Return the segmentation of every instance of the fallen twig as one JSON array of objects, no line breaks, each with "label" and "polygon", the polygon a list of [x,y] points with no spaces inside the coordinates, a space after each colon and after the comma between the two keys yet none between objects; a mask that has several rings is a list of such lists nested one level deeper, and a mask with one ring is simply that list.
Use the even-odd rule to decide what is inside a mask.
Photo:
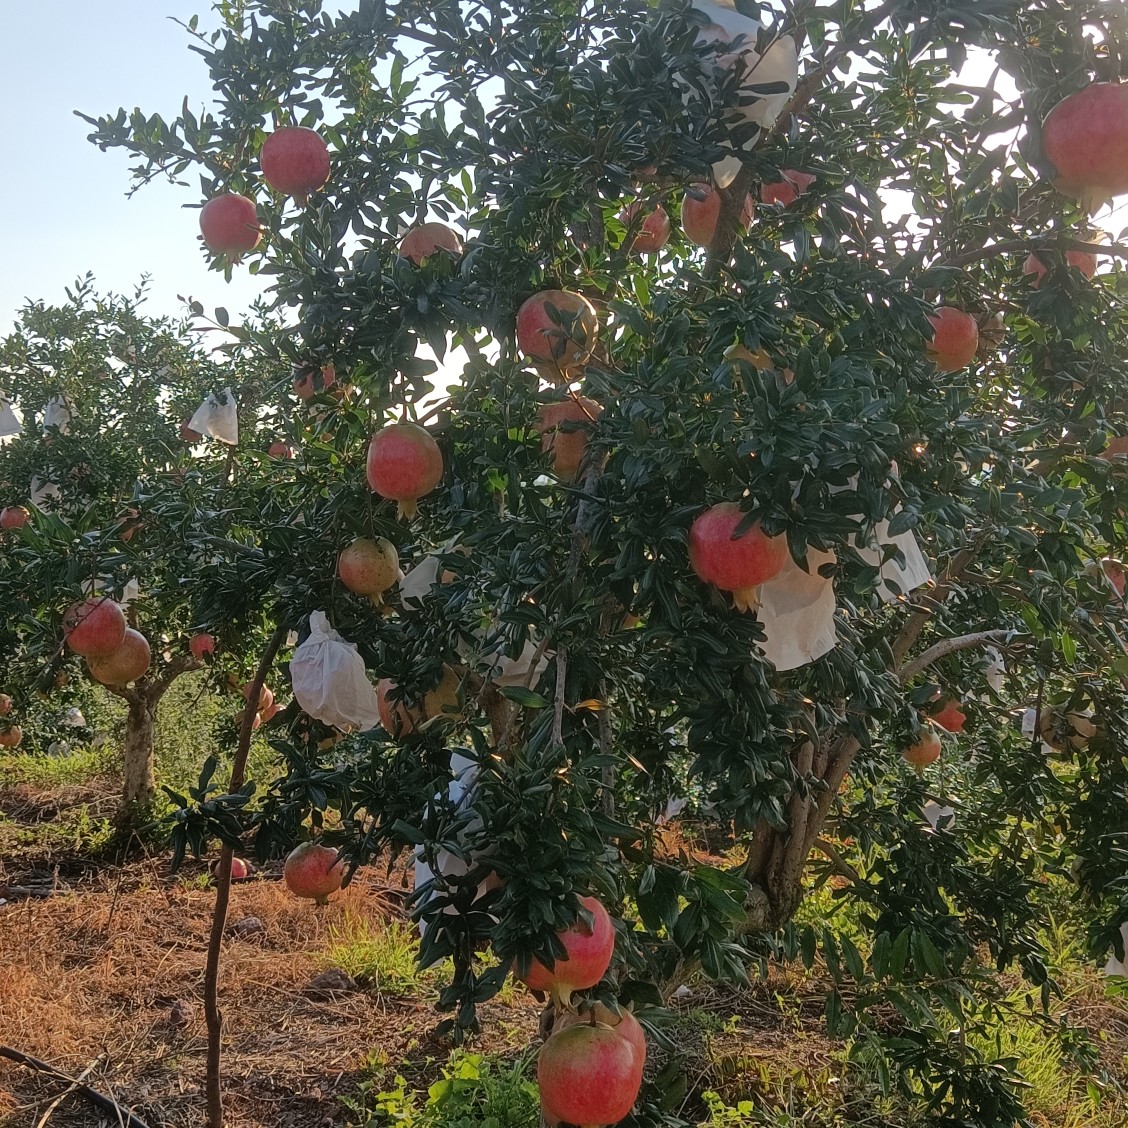
[{"label": "fallen twig", "polygon": [[44,1128],[54,1113],[68,1096],[76,1092],[80,1085],[90,1073],[105,1061],[105,1055],[98,1055],[75,1079],[61,1094],[52,1101],[37,1122],[35,1128]]}]

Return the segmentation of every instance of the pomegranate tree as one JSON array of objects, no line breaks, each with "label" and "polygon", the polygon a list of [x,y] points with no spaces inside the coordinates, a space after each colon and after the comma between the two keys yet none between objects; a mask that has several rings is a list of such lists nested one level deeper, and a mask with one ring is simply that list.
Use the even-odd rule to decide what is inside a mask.
[{"label": "pomegranate tree", "polygon": [[644,205],[638,200],[628,205],[619,215],[619,220],[628,230],[628,238],[631,252],[637,254],[653,254],[665,247],[669,241],[671,233],[671,223],[668,212],[659,204],[647,213],[639,225],[637,216]]},{"label": "pomegranate tree", "polygon": [[587,298],[580,294],[562,290],[543,290],[525,300],[519,308],[516,317],[517,345],[549,379],[570,381],[576,377],[590,357],[597,339],[599,324],[595,308]]},{"label": "pomegranate tree", "polygon": [[383,594],[393,586],[401,575],[397,550],[393,544],[384,537],[372,539],[364,538],[357,539],[340,553],[338,559],[338,574],[345,587],[357,594],[369,597],[376,604],[381,606]]},{"label": "pomegranate tree", "polygon": [[919,770],[930,765],[940,758],[942,749],[940,737],[930,729],[925,729],[915,741],[903,750],[902,755],[906,762]]},{"label": "pomegranate tree", "polygon": [[568,1027],[550,1035],[538,1054],[537,1077],[544,1119],[553,1125],[563,1122],[585,1128],[615,1124],[631,1112],[640,1090],[644,1063],[630,1042],[610,1026],[594,1021]]},{"label": "pomegranate tree", "polygon": [[117,603],[107,597],[98,597],[75,604],[68,609],[63,618],[64,637],[71,650],[84,657],[104,657],[112,654],[122,646],[125,637],[127,626],[123,610]]},{"label": "pomegranate tree", "polygon": [[816,179],[816,175],[790,169],[783,169],[781,181],[762,184],[760,190],[760,201],[767,205],[777,205],[787,207],[794,203],[801,195],[805,194]]},{"label": "pomegranate tree", "polygon": [[325,846],[314,840],[300,844],[285,859],[283,874],[286,887],[297,897],[312,899],[318,905],[327,904],[330,895],[341,888],[344,875],[344,866],[336,849]]},{"label": "pomegranate tree", "polygon": [[442,454],[435,440],[424,428],[413,423],[399,423],[385,427],[370,439],[367,457],[367,481],[373,492],[398,503],[398,516],[410,520],[416,516],[418,499],[432,491],[442,479],[444,468]]},{"label": "pomegranate tree", "polygon": [[727,502],[712,506],[694,520],[689,537],[689,555],[692,568],[700,579],[732,594],[736,609],[743,611],[755,610],[759,602],[757,588],[780,573],[788,557],[786,538],[768,536],[757,522],[737,536],[737,529],[747,518],[737,503]]},{"label": "pomegranate tree", "polygon": [[324,185],[329,180],[330,160],[327,144],[315,130],[299,126],[287,126],[275,130],[264,142],[260,155],[260,164],[264,178],[272,188],[295,199],[300,204],[304,204],[310,194]]},{"label": "pomegranate tree", "polygon": [[[696,184],[687,191],[682,204],[682,228],[688,240],[698,246],[708,247],[712,242],[721,208],[721,197],[715,188],[708,184]],[[750,195],[745,199],[740,219],[740,230],[748,230],[756,208]]]},{"label": "pomegranate tree", "polygon": [[444,665],[437,685],[423,694],[418,700],[407,702],[397,692],[397,683],[386,677],[377,683],[377,703],[380,722],[387,732],[396,738],[410,735],[441,718],[452,718],[459,710],[461,702],[461,678],[451,666]]},{"label": "pomegranate tree", "polygon": [[225,193],[209,200],[200,212],[200,227],[206,246],[215,253],[227,255],[236,260],[257,246],[261,239],[261,231],[254,202],[244,196],[234,193]]},{"label": "pomegranate tree", "polygon": [[565,950],[565,956],[557,959],[551,970],[538,960],[533,960],[526,972],[515,970],[516,976],[532,990],[549,993],[560,1005],[567,1006],[573,992],[593,987],[601,980],[609,967],[614,950],[615,938],[614,926],[607,911],[595,897],[585,896],[578,901],[583,911],[592,918],[589,922],[582,913],[569,928],[557,935]]},{"label": "pomegranate tree", "polygon": [[147,672],[151,659],[150,647],[146,638],[138,631],[132,628],[126,628],[121,644],[109,655],[87,655],[87,666],[89,673],[96,681],[109,686],[122,686],[138,680]]},{"label": "pomegranate tree", "polygon": [[1093,211],[1112,198],[1128,192],[1128,86],[1119,83],[1095,82],[1065,98],[1050,110],[1042,125],[1043,154],[1055,170],[1055,186],[1065,194],[1077,197],[1087,210]]},{"label": "pomegranate tree", "polygon": [[454,230],[441,222],[427,222],[413,228],[405,234],[399,245],[399,255],[418,267],[438,251],[445,251],[455,256],[461,255],[463,248],[462,240]]},{"label": "pomegranate tree", "polygon": [[579,471],[588,443],[590,430],[598,420],[603,410],[602,405],[587,397],[577,396],[554,404],[545,405],[538,412],[535,428],[542,436],[541,445],[542,453],[553,453],[553,468],[556,475],[566,481],[574,481]]},{"label": "pomegranate tree", "polygon": [[26,525],[31,516],[29,510],[22,506],[8,506],[0,510],[0,529],[7,530],[13,530],[21,528]]},{"label": "pomegranate tree", "polygon": [[933,337],[927,348],[928,356],[940,371],[953,372],[965,368],[975,359],[979,343],[979,327],[974,317],[954,307],[944,306],[938,308],[928,319],[933,329]]}]

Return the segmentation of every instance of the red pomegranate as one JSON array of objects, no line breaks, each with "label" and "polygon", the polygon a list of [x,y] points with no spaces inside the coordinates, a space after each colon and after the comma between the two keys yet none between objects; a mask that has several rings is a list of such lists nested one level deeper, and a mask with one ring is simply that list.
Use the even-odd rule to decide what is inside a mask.
[{"label": "red pomegranate", "polygon": [[127,624],[121,607],[114,601],[104,597],[97,597],[72,605],[63,616],[63,629],[66,642],[72,651],[86,657],[104,657],[114,653],[123,645]]},{"label": "red pomegranate", "polygon": [[606,1026],[612,1029],[632,1046],[638,1059],[644,1064],[647,1056],[647,1044],[645,1034],[641,1025],[630,1010],[622,1009],[617,1013],[602,1003],[596,1002],[579,1012],[565,1011],[557,1018],[554,1033],[573,1026],[595,1022]]},{"label": "red pomegranate", "polygon": [[596,1022],[571,1026],[551,1035],[543,1045],[538,1056],[537,1073],[543,1116],[549,1124],[567,1123],[586,1127],[615,1124],[631,1112],[641,1087],[643,1064],[632,1045],[609,1026]]},{"label": "red pomegranate", "polygon": [[6,506],[0,513],[0,529],[7,530],[13,530],[21,528],[26,525],[31,516],[29,510],[22,506]]},{"label": "red pomegranate", "polygon": [[777,182],[762,184],[760,190],[760,201],[767,205],[779,205],[787,207],[794,203],[800,195],[805,194],[816,179],[815,175],[789,169],[782,170],[783,179]]},{"label": "red pomegranate", "polygon": [[[231,881],[240,881],[248,879],[251,876],[252,868],[249,863],[238,857],[231,858],[230,875]],[[211,870],[213,877],[217,876],[220,866],[220,862],[218,859],[211,865]]]},{"label": "red pomegranate", "polygon": [[927,348],[927,354],[938,370],[945,372],[954,372],[966,367],[975,358],[979,341],[978,323],[971,315],[952,307],[944,306],[939,308],[928,318],[933,328],[933,338]]},{"label": "red pomegranate", "polygon": [[190,427],[189,420],[183,420],[180,425],[179,429],[179,433],[181,440],[188,444],[195,444],[202,441],[203,435],[198,431]]},{"label": "red pomegranate", "polygon": [[302,366],[294,366],[292,386],[295,394],[303,401],[307,401],[324,392],[336,383],[336,376],[335,367],[331,364],[319,367],[315,364]]},{"label": "red pomegranate", "polygon": [[[241,733],[246,716],[247,710],[243,709],[238,711],[233,718],[233,724],[236,731]],[[252,732],[258,731],[263,722],[263,717],[261,713],[255,712],[251,725]]]},{"label": "red pomegranate", "polygon": [[410,704],[403,699],[391,699],[397,684],[387,677],[377,683],[377,706],[381,724],[390,735],[397,738],[409,735],[438,718],[452,719],[459,709],[461,693],[461,678],[451,667],[443,665],[439,684],[423,695],[422,699]]},{"label": "red pomegranate", "polygon": [[[566,481],[574,480],[580,468],[588,443],[590,432],[604,410],[599,403],[587,397],[578,396],[561,402],[543,406],[538,412],[535,427],[542,437],[541,448],[544,453],[552,453],[554,457],[553,470],[558,477]],[[561,424],[576,424],[575,428],[560,430]]]},{"label": "red pomegranate", "polygon": [[200,227],[205,243],[212,252],[227,254],[237,261],[244,253],[256,248],[261,238],[261,229],[258,224],[256,206],[250,199],[236,193],[226,193],[210,199],[204,206],[200,214]]},{"label": "red pomegranate", "polygon": [[15,748],[21,743],[23,735],[23,729],[18,725],[12,725],[5,728],[0,727],[0,747]]},{"label": "red pomegranate", "polygon": [[324,846],[316,841],[308,841],[297,846],[287,857],[284,864],[284,880],[290,892],[299,897],[313,899],[317,905],[328,904],[329,895],[340,889],[344,874],[344,867],[336,849]]},{"label": "red pomegranate", "polygon": [[381,536],[374,540],[366,538],[357,539],[340,553],[338,559],[338,574],[344,586],[354,593],[368,597],[377,605],[382,604],[382,595],[395,584],[400,574],[400,566],[397,550],[391,542]]},{"label": "red pomegranate", "polygon": [[262,723],[267,723],[273,719],[278,714],[283,711],[283,706],[275,700],[270,706],[262,710],[260,717]]},{"label": "red pomegranate", "polygon": [[[256,712],[262,712],[270,708],[274,701],[274,693],[264,684],[260,690]],[[242,688],[242,693],[244,700],[250,702],[250,695],[252,691],[252,683],[246,683]]]},{"label": "red pomegranate", "polygon": [[101,684],[117,686],[129,684],[144,676],[149,667],[151,656],[149,643],[143,635],[132,628],[128,628],[119,647],[107,656],[87,656],[87,665],[90,675]]},{"label": "red pomegranate", "polygon": [[948,698],[939,710],[931,714],[929,719],[937,726],[951,733],[959,733],[963,731],[967,718],[958,700],[954,698]]},{"label": "red pomegranate", "polygon": [[689,534],[689,554],[691,566],[700,579],[732,594],[736,608],[742,611],[752,610],[759,605],[757,587],[779,574],[788,558],[787,538],[781,536],[771,537],[765,534],[758,522],[734,540],[735,532],[746,516],[737,503],[726,502],[712,506],[695,519]]},{"label": "red pomegranate", "polygon": [[645,216],[639,227],[637,217],[642,205],[641,201],[635,201],[628,205],[619,215],[619,221],[630,231],[633,227],[635,233],[630,243],[630,252],[637,254],[649,254],[656,253],[668,244],[671,233],[671,222],[668,214],[660,204]]},{"label": "red pomegranate", "polygon": [[0,716],[5,716],[11,712],[13,705],[13,700],[10,695],[4,693],[0,693]]},{"label": "red pomegranate", "polygon": [[929,729],[922,732],[917,740],[903,750],[902,755],[905,761],[919,770],[930,765],[940,758],[941,752],[941,742],[939,736]]},{"label": "red pomegranate", "polygon": [[598,335],[599,323],[595,309],[584,295],[562,290],[544,290],[527,299],[517,311],[516,320],[517,343],[522,352],[539,368],[543,368],[548,376],[557,379],[571,379],[582,369],[590,357]]},{"label": "red pomegranate", "polygon": [[330,168],[329,152],[326,143],[315,130],[298,126],[287,126],[275,130],[264,142],[260,155],[260,165],[265,180],[275,190],[292,197],[300,204],[304,204],[310,194],[324,185],[329,178]]},{"label": "red pomegranate", "polygon": [[270,444],[267,452],[270,457],[291,460],[294,456],[294,449],[288,444],[281,441],[275,441]]},{"label": "red pomegranate", "polygon": [[456,256],[462,255],[463,247],[462,241],[457,233],[445,224],[438,222],[428,222],[415,227],[406,233],[399,245],[399,254],[416,266],[420,266],[440,249]]},{"label": "red pomegranate", "polygon": [[1126,597],[1126,579],[1128,579],[1128,570],[1123,562],[1112,558],[1105,558],[1100,561],[1101,570],[1108,583],[1122,600]]},{"label": "red pomegranate", "polygon": [[429,493],[440,483],[444,468],[442,454],[436,442],[424,428],[412,423],[398,423],[386,427],[371,438],[367,458],[367,480],[373,492],[398,503],[398,515],[409,520],[417,514],[417,499]]},{"label": "red pomegranate", "polygon": [[[1077,269],[1087,278],[1092,278],[1096,272],[1097,264],[1097,258],[1094,253],[1074,250],[1070,250],[1065,253],[1065,258],[1068,265]],[[1038,288],[1049,268],[1036,251],[1029,255],[1024,264],[1023,271],[1024,275],[1032,277],[1032,288]]]},{"label": "red pomegranate", "polygon": [[1050,110],[1042,125],[1042,145],[1044,154],[1056,171],[1055,185],[1061,192],[1078,198],[1087,210],[1094,211],[1111,198],[1128,192],[1128,86],[1115,83],[1096,82],[1065,98]]},{"label": "red pomegranate", "polygon": [[[697,246],[707,247],[711,244],[720,213],[721,196],[710,184],[696,184],[688,190],[682,203],[682,227],[687,238]],[[754,216],[754,202],[750,194],[745,200],[740,222],[741,230],[747,230]]]},{"label": "red pomegranate", "polygon": [[202,660],[205,655],[213,655],[216,648],[215,638],[209,633],[196,633],[189,639],[189,650],[193,657],[198,661]]},{"label": "red pomegranate", "polygon": [[557,959],[551,970],[538,960],[533,960],[526,975],[514,974],[532,990],[551,993],[554,999],[566,1006],[573,992],[592,987],[600,981],[610,965],[615,943],[614,927],[606,910],[596,898],[588,896],[580,898],[579,905],[593,917],[590,924],[581,916],[568,928],[557,935],[567,954],[563,959]]}]

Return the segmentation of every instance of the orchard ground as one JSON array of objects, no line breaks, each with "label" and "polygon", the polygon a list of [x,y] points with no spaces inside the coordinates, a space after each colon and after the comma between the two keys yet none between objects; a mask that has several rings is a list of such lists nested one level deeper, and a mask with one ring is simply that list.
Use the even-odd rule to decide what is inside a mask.
[{"label": "orchard ground", "polygon": [[[467,1120],[500,1128],[537,1128],[539,1103],[532,1081],[541,1007],[526,990],[512,984],[482,1009],[483,1033],[459,1049],[434,1038],[436,973],[416,968],[416,931],[407,914],[410,870],[402,859],[368,867],[322,911],[287,895],[275,862],[234,887],[220,985],[225,1024],[226,1084],[234,1128],[413,1125],[437,1128]],[[134,1109],[153,1128],[187,1128],[198,1123],[206,1051],[200,989],[213,898],[207,862],[191,862],[174,875],[159,845],[146,858],[119,865],[106,855],[118,788],[111,742],[104,751],[79,750],[57,758],[5,753],[0,764],[0,888],[51,890],[50,896],[16,894],[0,907],[0,1041],[76,1075],[93,1066],[86,1081]],[[713,1128],[864,1125],[903,1128],[929,1123],[895,1096],[887,1096],[858,1048],[827,1036],[823,1009],[832,982],[818,965],[809,974],[796,962],[736,990],[693,982],[652,1027],[648,1083],[661,1085],[667,1110]],[[992,1052],[1015,1055],[1030,1089],[1031,1122],[1041,1128],[1121,1128],[1128,1120],[1128,995],[1118,995],[1084,958],[1084,932],[1064,884],[1046,891],[1058,904],[1047,941],[1062,991],[1050,1018],[1088,1029],[1108,1079],[1103,1094],[1061,1063],[1054,1041],[1030,1020],[997,1027]],[[164,710],[158,751],[160,776],[175,788],[194,779],[216,708],[188,675],[178,684]],[[0,1128],[33,1126],[66,1086],[0,1059]],[[829,884],[811,891],[800,915],[864,942],[850,906]],[[690,822],[668,829],[665,848],[723,863],[726,844],[702,839]],[[112,1123],[73,1095],[50,1116],[55,1128]],[[266,743],[257,742],[253,775],[267,779],[273,766]],[[900,1020],[890,1006],[886,1029],[895,1036]],[[261,932],[237,924],[258,917]]]}]

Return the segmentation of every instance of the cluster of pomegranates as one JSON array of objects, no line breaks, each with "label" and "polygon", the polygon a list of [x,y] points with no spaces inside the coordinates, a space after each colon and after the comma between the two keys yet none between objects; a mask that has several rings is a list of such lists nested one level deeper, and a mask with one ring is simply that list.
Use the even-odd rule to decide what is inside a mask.
[{"label": "cluster of pomegranates", "polygon": [[63,619],[64,636],[69,649],[85,658],[89,674],[95,680],[107,686],[123,686],[142,678],[149,668],[151,657],[150,647],[145,635],[128,626],[122,607],[107,597],[95,597],[70,606]]},{"label": "cluster of pomegranates", "polygon": [[[260,690],[257,702],[253,703],[254,711],[254,717],[252,723],[252,731],[257,731],[263,723],[268,722],[282,710],[283,706],[276,702],[274,693],[265,684]],[[242,687],[242,694],[247,706],[235,715],[234,722],[236,729],[241,731],[246,713],[246,709],[252,706],[251,698],[252,686],[249,682]]]}]

